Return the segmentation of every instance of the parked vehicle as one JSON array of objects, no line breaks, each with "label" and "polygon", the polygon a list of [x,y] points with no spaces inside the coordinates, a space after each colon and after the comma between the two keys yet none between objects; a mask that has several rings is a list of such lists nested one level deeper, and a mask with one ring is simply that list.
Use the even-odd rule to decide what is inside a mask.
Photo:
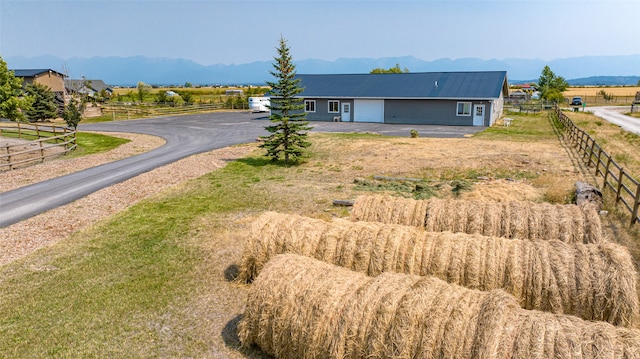
[{"label": "parked vehicle", "polygon": [[251,112],[268,112],[269,110],[268,106],[270,105],[270,99],[267,97],[249,97],[248,102],[249,100],[249,108]]},{"label": "parked vehicle", "polygon": [[582,104],[582,98],[578,96],[577,97],[573,97],[571,103],[572,106],[581,106]]}]

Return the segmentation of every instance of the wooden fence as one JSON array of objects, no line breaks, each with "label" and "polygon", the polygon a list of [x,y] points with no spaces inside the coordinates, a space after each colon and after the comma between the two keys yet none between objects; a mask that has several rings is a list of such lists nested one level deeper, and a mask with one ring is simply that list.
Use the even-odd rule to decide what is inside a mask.
[{"label": "wooden fence", "polygon": [[34,162],[43,162],[46,158],[68,153],[77,147],[76,134],[76,130],[60,126],[51,125],[29,124],[23,124],[19,123],[13,124],[0,125],[0,137],[15,138],[30,140],[26,143],[0,146],[0,170],[13,169],[19,166],[28,164]]},{"label": "wooden fence", "polygon": [[595,175],[603,178],[603,182],[602,189],[604,194],[606,190],[612,191],[615,195],[615,204],[622,203],[631,215],[631,226],[640,220],[638,214],[640,203],[640,183],[635,179],[621,166],[585,131],[577,127],[569,117],[562,112],[557,105],[555,108],[556,119],[564,126],[565,136],[576,148],[587,167],[595,166]]},{"label": "wooden fence", "polygon": [[[202,104],[182,105],[172,106],[170,103],[165,105],[161,104],[113,103],[102,105],[102,113],[111,115],[113,120],[163,116],[174,115],[180,115],[192,113],[198,113],[218,110],[224,108],[222,104]],[[240,106],[238,107],[230,106],[234,109],[243,109],[247,106]]]}]

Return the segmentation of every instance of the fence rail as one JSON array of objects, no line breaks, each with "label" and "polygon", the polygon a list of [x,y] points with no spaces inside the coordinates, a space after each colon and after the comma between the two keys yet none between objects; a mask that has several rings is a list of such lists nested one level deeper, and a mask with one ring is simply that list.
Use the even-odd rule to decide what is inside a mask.
[{"label": "fence rail", "polygon": [[573,144],[587,166],[588,167],[595,166],[595,175],[603,178],[603,193],[607,190],[612,191],[615,195],[615,204],[622,203],[631,215],[631,221],[630,226],[640,221],[638,215],[640,204],[640,182],[634,178],[607,153],[588,133],[576,126],[570,118],[562,112],[557,105],[554,109],[557,119],[564,128],[566,138]]},{"label": "fence rail", "polygon": [[[111,114],[113,120],[120,119],[128,119],[135,118],[174,115],[212,111],[218,110],[224,108],[224,104],[219,103],[213,104],[203,104],[181,105],[175,106],[168,104],[164,106],[161,104],[155,104],[151,105],[131,103],[113,103],[104,105],[102,109],[104,114]],[[232,103],[231,108],[234,109],[246,109],[247,107],[243,105],[235,106]]]},{"label": "fence rail", "polygon": [[0,125],[0,136],[30,140],[28,143],[14,144],[9,144],[0,146],[0,170],[12,170],[19,166],[28,164],[34,162],[43,162],[46,158],[67,153],[77,148],[76,131],[63,126],[32,124],[22,124],[18,122],[17,124]]}]

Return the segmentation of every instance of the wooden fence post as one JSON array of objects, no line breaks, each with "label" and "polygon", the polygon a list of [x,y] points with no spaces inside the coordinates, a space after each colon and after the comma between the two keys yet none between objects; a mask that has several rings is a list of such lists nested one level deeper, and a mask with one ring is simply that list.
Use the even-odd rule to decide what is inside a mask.
[{"label": "wooden fence post", "polygon": [[10,146],[6,146],[7,158],[9,169],[10,170],[12,170],[12,164],[11,159]]},{"label": "wooden fence post", "polygon": [[620,173],[618,179],[618,184],[616,192],[616,196],[615,203],[618,204],[618,203],[621,198],[621,196],[620,195],[623,183],[622,179],[624,175],[624,169],[622,166],[620,169]]},{"label": "wooden fence post", "polygon": [[603,190],[607,188],[607,181],[609,173],[610,166],[612,159],[612,158],[608,156],[607,158],[607,162],[604,173]]},{"label": "wooden fence post", "polygon": [[635,224],[638,218],[638,208],[640,204],[639,202],[640,200],[640,185],[637,185],[636,193],[635,193],[633,210],[632,211],[631,222],[630,224],[631,226]]},{"label": "wooden fence post", "polygon": [[63,128],[64,134],[63,140],[65,148],[65,154],[67,150],[68,152],[68,143],[67,128],[65,127]]},{"label": "wooden fence post", "polygon": [[40,148],[41,158],[41,162],[44,162],[45,157],[44,154],[43,141],[38,140]]},{"label": "wooden fence post", "polygon": [[595,176],[597,176],[598,175],[599,167],[601,161],[602,149],[603,148],[599,147],[598,154],[596,160]]},{"label": "wooden fence post", "polygon": [[589,158],[589,159],[587,163],[587,167],[589,167],[591,165],[593,154],[594,156],[595,139],[591,138],[592,141],[590,149]]}]

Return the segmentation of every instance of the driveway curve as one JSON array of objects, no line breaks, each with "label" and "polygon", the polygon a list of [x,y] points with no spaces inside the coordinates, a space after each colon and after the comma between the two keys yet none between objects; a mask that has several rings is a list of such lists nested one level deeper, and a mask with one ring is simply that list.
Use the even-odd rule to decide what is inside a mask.
[{"label": "driveway curve", "polygon": [[[270,123],[264,114],[257,114],[234,112],[225,112],[180,116],[171,116],[158,118],[110,122],[96,124],[80,125],[78,129],[84,131],[124,132],[154,135],[166,139],[165,145],[145,153],[6,192],[0,194],[0,229],[30,217],[76,200],[96,191],[189,156],[237,144],[255,141],[257,137],[268,134],[263,128]],[[392,136],[409,136],[409,132],[413,129],[417,130],[421,137],[460,137],[480,131],[485,127],[406,125],[394,125],[363,123],[347,123],[313,122],[314,132],[374,132]]]},{"label": "driveway curve", "polygon": [[622,112],[628,111],[628,107],[610,106],[604,106],[602,107],[587,107],[585,111],[593,113],[596,116],[604,119],[609,122],[610,122],[619,126],[623,129],[630,132],[640,135],[640,119],[633,117],[625,115]]}]

